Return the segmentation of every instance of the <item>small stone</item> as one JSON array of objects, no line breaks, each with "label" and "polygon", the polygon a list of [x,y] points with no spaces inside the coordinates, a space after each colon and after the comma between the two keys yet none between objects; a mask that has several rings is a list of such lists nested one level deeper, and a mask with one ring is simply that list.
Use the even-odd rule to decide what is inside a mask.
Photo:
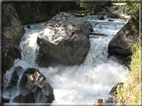
[{"label": "small stone", "polygon": [[103,102],[103,100],[104,99],[100,98],[96,100],[93,106],[101,106]]},{"label": "small stone", "polygon": [[108,21],[115,21],[113,19],[109,19]]}]

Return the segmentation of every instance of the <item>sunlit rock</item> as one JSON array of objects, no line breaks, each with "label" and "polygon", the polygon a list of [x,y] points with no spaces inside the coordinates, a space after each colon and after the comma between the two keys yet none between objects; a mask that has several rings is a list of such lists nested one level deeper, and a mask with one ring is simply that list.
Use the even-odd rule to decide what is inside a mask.
[{"label": "sunlit rock", "polygon": [[68,13],[62,12],[59,14],[58,14],[52,18],[52,19],[47,22],[46,28],[42,30],[38,37],[38,42],[40,49],[39,48],[38,64],[41,66],[47,66],[51,63],[58,63],[68,65],[80,64],[83,62],[88,51],[90,46],[89,39],[89,32],[92,32],[92,27],[90,23],[84,20],[80,17],[75,17],[75,16]]}]

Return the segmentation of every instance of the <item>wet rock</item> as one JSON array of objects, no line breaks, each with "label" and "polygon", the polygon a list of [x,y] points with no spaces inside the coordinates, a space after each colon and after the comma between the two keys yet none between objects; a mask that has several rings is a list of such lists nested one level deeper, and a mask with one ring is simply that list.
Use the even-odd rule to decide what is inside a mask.
[{"label": "wet rock", "polygon": [[119,18],[119,15],[116,13],[107,13],[107,16],[111,18]]},{"label": "wet rock", "polygon": [[8,85],[3,87],[2,89],[3,93],[5,93],[9,95],[9,98],[3,97],[2,99],[3,103],[9,103],[10,101],[10,96],[14,94],[12,93],[17,90],[18,86],[17,88],[18,84],[18,82],[20,77],[24,71],[24,70],[21,66],[17,66],[17,68],[16,66],[13,72],[12,72],[10,81]]},{"label": "wet rock", "polygon": [[10,99],[8,98],[2,98],[2,102],[5,103],[9,103],[10,101]]},{"label": "wet rock", "polygon": [[31,29],[30,25],[27,25],[27,28]]},{"label": "wet rock", "polygon": [[24,28],[21,22],[19,21],[18,16],[15,10],[11,4],[9,3],[3,3],[2,6],[2,14],[3,12],[2,19],[2,35],[3,41],[2,39],[2,44],[3,50],[2,48],[3,63],[2,70],[3,68],[3,72],[4,74],[6,70],[10,69],[13,65],[13,61],[17,58],[21,58],[20,50],[19,45],[21,38],[24,33]]},{"label": "wet rock", "polygon": [[24,71],[24,70],[21,66],[17,66],[19,67],[15,67],[17,68],[13,71],[10,83],[10,86],[16,86],[18,82],[19,78],[22,74]]},{"label": "wet rock", "polygon": [[62,12],[59,14],[58,14],[48,21],[45,30],[44,28],[40,35],[38,35],[38,40],[37,40],[39,47],[40,45],[38,60],[38,64],[41,66],[47,66],[51,63],[55,63],[67,65],[71,65],[80,64],[83,62],[88,51],[90,46],[89,39],[89,32],[93,30],[91,24],[87,22],[80,17],[75,17],[75,16],[68,13]]},{"label": "wet rock", "polygon": [[111,103],[115,103],[113,97],[109,97],[109,99],[108,97],[106,101],[105,99],[105,103],[108,103],[106,104]]},{"label": "wet rock", "polygon": [[5,39],[3,42],[2,40],[3,46],[2,52],[3,56],[2,54],[3,62],[2,68],[3,70],[3,74],[4,74],[6,70],[10,69],[13,65],[14,60],[18,58],[21,58],[21,54],[19,49],[14,47],[12,47],[6,43],[5,44]]},{"label": "wet rock", "polygon": [[35,103],[34,96],[33,98],[33,93],[30,93],[25,96],[22,96],[20,93],[20,95],[15,97],[13,101],[19,103]]},{"label": "wet rock", "polygon": [[118,83],[113,87],[109,93],[109,94],[113,95],[117,94],[117,90],[121,88],[122,88],[124,83],[123,82],[119,82],[121,83]]},{"label": "wet rock", "polygon": [[108,21],[115,21],[113,19],[109,19]]},{"label": "wet rock", "polygon": [[104,20],[105,19],[103,15],[97,15],[97,18],[100,20]]},{"label": "wet rock", "polygon": [[48,82],[47,82],[45,77],[40,73],[38,69],[32,68],[28,68],[28,70],[27,68],[21,78],[20,82],[19,87],[21,91],[21,93],[17,96],[15,97],[13,101],[19,103],[52,103],[52,102],[54,99],[53,89]]}]

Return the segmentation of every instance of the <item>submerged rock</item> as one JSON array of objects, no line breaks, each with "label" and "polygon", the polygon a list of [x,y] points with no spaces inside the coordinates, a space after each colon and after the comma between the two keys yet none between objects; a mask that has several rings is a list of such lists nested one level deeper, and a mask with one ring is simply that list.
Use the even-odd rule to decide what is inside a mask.
[{"label": "submerged rock", "polygon": [[19,103],[52,103],[52,102],[54,99],[53,89],[48,82],[47,82],[45,77],[40,73],[38,69],[34,68],[28,68],[24,73],[21,78],[20,82],[19,87],[21,91],[21,93],[17,96],[15,97],[13,101]]},{"label": "submerged rock", "polygon": [[90,46],[89,39],[89,32],[91,32],[93,30],[91,24],[80,17],[75,17],[75,16],[68,13],[62,12],[59,14],[58,14],[55,16],[50,20],[48,22],[45,29],[38,35],[38,45],[40,46],[38,58],[38,64],[41,66],[47,66],[51,63],[55,63],[67,65],[76,65],[80,64],[84,61],[85,57],[88,52]]},{"label": "submerged rock", "polygon": [[97,15],[97,18],[100,20],[105,20],[104,15]]},{"label": "submerged rock", "polygon": [[18,66],[18,68],[17,66],[12,74],[12,76],[10,82],[10,86],[17,86],[18,82],[18,81],[20,77],[24,71],[24,69],[20,66]]},{"label": "submerged rock", "polygon": [[5,103],[9,103],[10,101],[10,99],[8,98],[2,98],[2,102]]}]

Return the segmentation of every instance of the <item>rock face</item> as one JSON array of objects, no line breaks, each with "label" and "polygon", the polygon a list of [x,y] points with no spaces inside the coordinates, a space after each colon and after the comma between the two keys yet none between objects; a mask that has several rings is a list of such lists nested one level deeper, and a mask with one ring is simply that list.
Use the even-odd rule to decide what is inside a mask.
[{"label": "rock face", "polygon": [[28,70],[27,68],[21,78],[20,82],[19,87],[21,91],[21,93],[17,96],[15,97],[13,101],[19,103],[52,103],[52,102],[54,99],[53,89],[48,82],[47,82],[45,77],[40,73],[38,69],[32,68],[28,68]]},{"label": "rock face", "polygon": [[48,22],[45,29],[41,32],[39,36],[37,41],[39,46],[40,46],[38,58],[38,64],[41,66],[48,66],[50,62],[51,63],[58,63],[62,64],[67,65],[81,64],[83,61],[89,49],[90,45],[88,38],[89,38],[89,32],[92,32],[93,28],[92,30],[91,24],[85,21],[80,17],[75,17],[75,16],[68,13],[62,12],[59,14],[58,14],[55,16],[50,20]]},{"label": "rock face", "polygon": [[20,50],[19,47],[19,43],[23,34],[24,34],[24,28],[22,24],[18,19],[18,16],[15,10],[11,4],[7,3],[3,3],[2,6],[2,14],[3,12],[2,19],[2,44],[3,50],[2,48],[3,60],[3,64],[2,69],[3,67],[3,72],[4,72],[9,69],[13,66],[13,61],[17,58],[21,58]]},{"label": "rock face", "polygon": [[109,48],[108,51],[110,55],[122,55],[126,57],[131,55],[132,53],[131,48],[132,50],[132,46],[138,41],[138,27],[137,29],[138,24],[137,25],[133,24],[133,22],[136,23],[137,23],[137,22],[132,19],[118,32],[110,42],[109,44]]}]

